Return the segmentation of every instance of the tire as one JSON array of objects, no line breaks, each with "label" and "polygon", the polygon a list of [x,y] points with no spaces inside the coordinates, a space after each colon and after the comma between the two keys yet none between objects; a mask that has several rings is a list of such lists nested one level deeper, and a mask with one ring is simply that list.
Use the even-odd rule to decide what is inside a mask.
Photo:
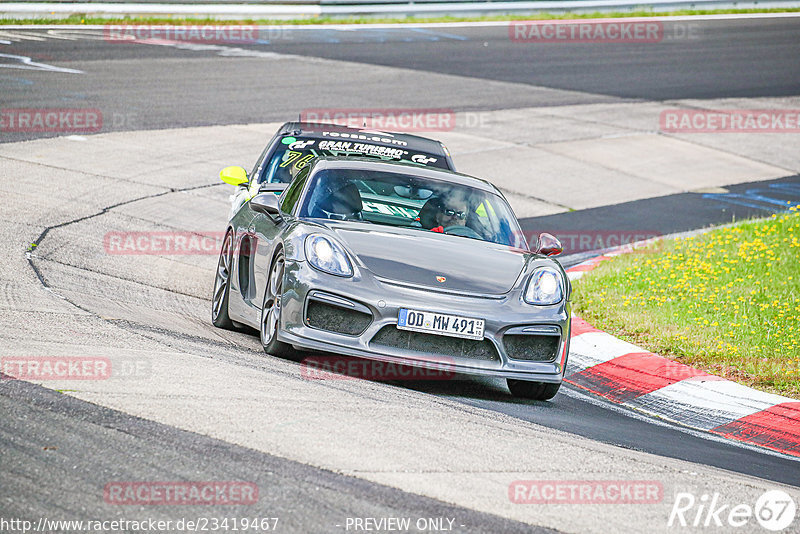
[{"label": "tire", "polygon": [[550,400],[556,395],[560,387],[561,383],[548,383],[528,381],[512,379],[507,379],[507,384],[509,389],[513,396],[520,398],[524,398],[542,401]]},{"label": "tire", "polygon": [[227,232],[222,248],[220,252],[215,279],[214,290],[212,296],[212,324],[217,327],[232,330],[236,329],[234,324],[229,315],[228,305],[229,301],[231,269],[233,257],[233,236],[231,232]]},{"label": "tire", "polygon": [[285,262],[282,250],[274,258],[265,290],[262,307],[259,331],[260,342],[265,352],[278,357],[293,357],[295,353],[291,346],[278,340],[277,336],[278,326],[280,322],[281,302]]}]

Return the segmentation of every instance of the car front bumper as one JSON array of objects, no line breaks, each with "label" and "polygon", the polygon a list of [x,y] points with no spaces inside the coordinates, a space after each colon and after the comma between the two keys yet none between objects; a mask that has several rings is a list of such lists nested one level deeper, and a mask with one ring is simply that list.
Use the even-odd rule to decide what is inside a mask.
[{"label": "car front bumper", "polygon": [[[554,383],[562,382],[569,347],[570,309],[568,301],[552,306],[533,306],[523,302],[519,290],[500,296],[476,296],[437,291],[429,288],[414,288],[379,279],[362,271],[352,278],[342,278],[319,272],[303,261],[289,261],[286,266],[278,339],[301,349],[332,353],[462,374],[482,375]],[[395,328],[400,308],[420,310],[485,319],[484,340],[480,342],[431,334],[419,334]],[[313,301],[329,306],[347,311],[338,325],[322,329],[310,320],[309,304]],[[521,351],[517,347],[514,358],[509,355],[508,342],[512,335],[517,342],[547,343],[549,357],[546,362],[518,359]],[[369,318],[368,324],[360,333],[341,333],[355,324],[346,320],[350,317]]]}]

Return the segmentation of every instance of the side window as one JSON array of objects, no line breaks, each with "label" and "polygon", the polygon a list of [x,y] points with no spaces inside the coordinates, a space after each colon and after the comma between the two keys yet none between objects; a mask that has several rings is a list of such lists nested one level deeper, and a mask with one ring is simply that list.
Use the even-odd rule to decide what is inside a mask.
[{"label": "side window", "polygon": [[282,197],[280,207],[282,212],[291,214],[301,195],[309,173],[309,166],[307,166],[300,171],[284,193]]}]

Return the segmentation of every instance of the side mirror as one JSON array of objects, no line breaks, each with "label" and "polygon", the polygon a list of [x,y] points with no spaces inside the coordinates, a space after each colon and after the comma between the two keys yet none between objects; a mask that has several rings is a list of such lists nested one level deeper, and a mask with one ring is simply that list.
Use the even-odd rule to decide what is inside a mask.
[{"label": "side mirror", "polygon": [[541,233],[539,236],[535,252],[547,256],[555,256],[560,254],[564,251],[561,242],[554,236],[548,233]]},{"label": "side mirror", "polygon": [[270,217],[273,221],[281,219],[279,204],[279,199],[275,194],[267,192],[268,193],[262,193],[257,195],[250,200],[249,205],[252,210],[265,214]]},{"label": "side mirror", "polygon": [[221,170],[219,176],[222,181],[231,185],[240,186],[248,183],[247,173],[244,168],[237,166],[230,166]]}]

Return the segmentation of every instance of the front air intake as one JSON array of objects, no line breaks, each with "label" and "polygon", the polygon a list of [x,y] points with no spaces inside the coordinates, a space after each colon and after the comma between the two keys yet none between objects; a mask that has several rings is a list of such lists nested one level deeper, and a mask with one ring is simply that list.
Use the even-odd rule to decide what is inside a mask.
[{"label": "front air intake", "polygon": [[[338,297],[335,300],[329,297],[317,295],[312,295],[308,301],[306,312],[306,323],[309,327],[341,334],[356,336],[364,332],[372,321],[372,315],[368,312],[354,309],[359,306]],[[348,302],[353,307],[347,306]]]},{"label": "front air intake", "polygon": [[479,340],[466,339],[402,330],[393,325],[389,325],[382,328],[370,341],[370,346],[375,349],[390,348],[409,352],[417,356],[433,355],[438,356],[466,358],[476,360],[499,361],[499,356],[493,343],[487,339]]},{"label": "front air intake", "polygon": [[509,358],[517,360],[541,362],[551,362],[555,360],[558,352],[560,336],[548,335],[522,334],[507,334],[503,336],[503,342],[506,354]]}]

